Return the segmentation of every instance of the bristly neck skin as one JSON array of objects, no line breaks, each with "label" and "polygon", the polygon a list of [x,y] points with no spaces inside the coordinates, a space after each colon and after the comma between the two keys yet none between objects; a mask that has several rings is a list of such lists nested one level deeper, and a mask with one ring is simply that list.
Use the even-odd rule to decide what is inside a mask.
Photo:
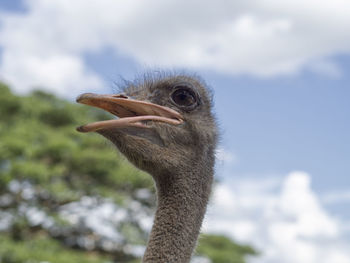
[{"label": "bristly neck skin", "polygon": [[173,263],[177,262],[181,263],[185,263],[189,262],[198,237],[210,194],[213,177],[213,169],[212,160],[207,160],[207,164],[199,163],[186,171],[179,170],[171,174],[163,174],[162,176],[155,178],[157,189],[158,204],[154,222],[145,254],[143,260],[144,263]]}]

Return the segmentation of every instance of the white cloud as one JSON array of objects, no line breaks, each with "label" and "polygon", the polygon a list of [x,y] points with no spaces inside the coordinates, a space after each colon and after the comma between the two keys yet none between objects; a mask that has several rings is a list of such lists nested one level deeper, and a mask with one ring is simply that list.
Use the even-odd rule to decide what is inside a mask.
[{"label": "white cloud", "polygon": [[237,162],[238,161],[237,157],[234,153],[230,151],[225,149],[226,148],[218,147],[215,154],[217,160],[221,165],[226,164],[232,164]]},{"label": "white cloud", "polygon": [[[49,89],[60,95],[75,96],[83,90],[97,91],[103,87],[103,81],[86,67],[81,53],[86,52],[94,46],[93,38],[89,40],[84,36],[84,28],[79,25],[78,31],[74,30],[74,19],[66,20],[67,16],[65,12],[69,11],[68,6],[58,2],[54,5],[50,5],[50,1],[40,1],[27,1],[28,8],[28,12],[19,14],[15,14],[3,13],[0,20],[1,25],[0,30],[0,46],[3,50],[0,66],[0,78],[13,86],[13,88],[19,92],[25,92],[35,87],[39,87]],[[96,37],[94,33],[91,37]],[[85,31],[89,31],[87,27]]]},{"label": "white cloud", "polygon": [[[13,85],[13,88],[19,92],[22,92],[34,87],[38,87],[51,90],[60,95],[76,95],[83,89],[90,90],[97,90],[103,86],[101,81],[98,77],[87,70],[79,57],[73,55],[61,54],[62,55],[52,54],[46,57],[41,57],[34,54],[27,54],[19,55],[15,52],[7,50],[3,56],[3,66],[1,70],[5,80]],[[16,62],[20,59],[20,63]]]},{"label": "white cloud", "polygon": [[310,70],[337,76],[341,73],[339,66],[331,59],[333,55],[350,53],[350,35],[345,33],[350,31],[350,2],[345,0],[303,1],[299,0],[227,1],[174,0],[170,1],[150,0],[141,1],[87,0],[78,0],[74,1],[26,0],[27,12],[19,13],[2,13],[0,21],[0,45],[4,51],[0,67],[1,77],[20,86],[20,90],[27,90],[29,86],[39,84],[51,87],[58,92],[70,91],[80,85],[96,88],[104,84],[98,77],[87,69],[83,59],[83,54],[97,52],[109,47],[116,52],[124,52],[143,64],[148,65],[214,70],[231,74],[250,74],[264,76],[294,73],[306,68]]},{"label": "white cloud", "polygon": [[276,179],[235,180],[225,184],[219,184],[216,188],[205,222],[204,228],[206,231],[224,233],[239,241],[252,244],[264,254],[250,262],[277,263],[319,263],[334,262],[341,263],[350,262],[350,242],[345,236],[349,229],[344,223],[330,214],[322,205],[319,198],[311,189],[311,176],[304,172],[292,172],[282,179]]}]

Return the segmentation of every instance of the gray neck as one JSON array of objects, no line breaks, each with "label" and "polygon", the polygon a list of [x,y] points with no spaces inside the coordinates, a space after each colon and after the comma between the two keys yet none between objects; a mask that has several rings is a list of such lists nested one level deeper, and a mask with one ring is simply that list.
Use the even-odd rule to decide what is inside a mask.
[{"label": "gray neck", "polygon": [[206,168],[202,167],[194,167],[187,173],[181,175],[175,174],[167,174],[157,177],[161,179],[156,180],[158,204],[153,227],[150,236],[147,248],[143,260],[146,263],[172,263],[179,262],[184,263],[189,262],[198,237],[205,212],[210,193],[213,175],[212,167],[208,170],[208,165]]}]

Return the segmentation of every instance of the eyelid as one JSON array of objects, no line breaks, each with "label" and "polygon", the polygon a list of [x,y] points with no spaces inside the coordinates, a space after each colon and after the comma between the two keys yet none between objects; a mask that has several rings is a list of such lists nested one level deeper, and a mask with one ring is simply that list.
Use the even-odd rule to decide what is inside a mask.
[{"label": "eyelid", "polygon": [[[170,94],[171,102],[176,106],[186,111],[190,111],[194,109],[201,104],[200,99],[200,97],[196,90],[192,87],[192,85],[185,83],[181,84],[178,84],[173,86],[173,90]],[[176,103],[173,98],[174,93],[179,90],[185,90],[191,94],[194,99],[194,103],[192,105],[188,106],[183,106]]]},{"label": "eyelid", "polygon": [[196,91],[192,86],[192,85],[185,83],[179,83],[181,84],[174,85],[171,94],[175,94],[173,93],[177,91],[177,90],[182,89],[187,91],[191,94],[194,95],[194,96],[197,100],[199,97]]}]

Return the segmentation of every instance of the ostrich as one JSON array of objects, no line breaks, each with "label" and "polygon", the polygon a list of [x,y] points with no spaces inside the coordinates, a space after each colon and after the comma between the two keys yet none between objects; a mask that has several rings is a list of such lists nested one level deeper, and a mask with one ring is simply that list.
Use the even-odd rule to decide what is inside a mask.
[{"label": "ostrich", "polygon": [[146,171],[153,177],[157,192],[157,207],[154,222],[142,262],[162,263],[189,262],[197,241],[211,190],[215,158],[214,154],[217,138],[217,131],[215,119],[211,111],[212,107],[211,98],[205,84],[196,77],[180,74],[172,75],[146,76],[141,80],[128,84],[121,94],[101,95],[86,93],[79,96],[76,102],[104,109],[120,118],[87,124],[76,128],[81,132],[96,132],[109,139],[130,162],[140,169]]}]

